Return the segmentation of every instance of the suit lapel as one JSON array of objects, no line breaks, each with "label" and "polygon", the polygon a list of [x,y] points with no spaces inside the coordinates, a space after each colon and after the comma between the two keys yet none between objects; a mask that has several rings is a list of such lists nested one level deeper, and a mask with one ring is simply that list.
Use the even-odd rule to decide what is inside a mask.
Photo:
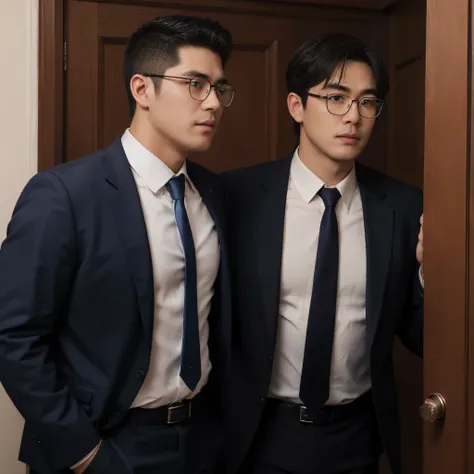
[{"label": "suit lapel", "polygon": [[215,198],[212,186],[201,177],[202,173],[199,173],[199,168],[192,162],[188,160],[187,163],[187,170],[192,181],[199,193],[210,215],[213,220],[221,242],[224,241],[224,217],[221,205],[217,196]]},{"label": "suit lapel", "polygon": [[154,301],[153,274],[149,242],[143,213],[137,188],[127,159],[119,138],[106,151],[105,161],[106,167],[106,181],[115,189],[112,197],[111,206],[129,267],[132,275],[139,303],[140,313],[146,331],[152,331],[153,325]]},{"label": "suit lapel", "polygon": [[384,191],[378,188],[376,179],[371,176],[369,170],[358,164],[357,174],[363,207],[366,242],[367,274],[366,299],[367,341],[369,351],[371,349],[380,316],[382,304],[392,252],[394,211],[389,205]]},{"label": "suit lapel", "polygon": [[187,163],[187,170],[192,181],[199,193],[215,225],[219,240],[220,248],[220,257],[219,276],[216,282],[216,293],[219,312],[211,330],[214,334],[216,328],[218,337],[213,340],[214,346],[216,346],[220,359],[225,355],[224,360],[218,360],[214,359],[212,364],[220,366],[223,370],[227,364],[230,355],[231,335],[231,324],[230,320],[231,310],[231,295],[230,272],[225,234],[225,217],[223,209],[222,199],[219,192],[213,189],[212,184],[207,180],[205,176],[195,164],[188,160]]},{"label": "suit lapel", "polygon": [[276,335],[278,313],[279,309],[281,270],[286,200],[292,154],[275,163],[272,169],[261,179],[261,194],[255,198],[256,209],[255,216],[257,222],[256,227],[258,274],[262,289],[264,312],[271,341],[274,342]]}]

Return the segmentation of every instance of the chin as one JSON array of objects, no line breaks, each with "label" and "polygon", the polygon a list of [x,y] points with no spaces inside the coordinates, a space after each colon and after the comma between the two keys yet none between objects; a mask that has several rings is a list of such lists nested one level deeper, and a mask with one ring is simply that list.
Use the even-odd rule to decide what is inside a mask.
[{"label": "chin", "polygon": [[352,162],[353,161],[357,159],[360,155],[360,153],[353,153],[349,154],[333,154],[332,157],[333,161],[340,163]]},{"label": "chin", "polygon": [[335,161],[344,162],[353,161],[357,159],[361,154],[363,150],[363,148],[355,147],[345,149],[341,150],[337,150],[332,156]]},{"label": "chin", "polygon": [[195,151],[205,152],[206,151],[211,147],[212,141],[209,141],[204,143],[196,145]]},{"label": "chin", "polygon": [[193,153],[195,152],[200,153],[208,151],[212,143],[212,141],[205,141],[207,142],[195,143],[193,144],[188,147],[188,152],[192,152]]}]

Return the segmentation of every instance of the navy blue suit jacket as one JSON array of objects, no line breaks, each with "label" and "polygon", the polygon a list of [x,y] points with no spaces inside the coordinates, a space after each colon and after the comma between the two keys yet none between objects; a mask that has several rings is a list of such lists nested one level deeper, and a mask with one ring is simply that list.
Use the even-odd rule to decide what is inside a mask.
[{"label": "navy blue suit jacket", "polygon": [[[136,185],[120,141],[118,138],[110,147],[97,153],[37,174],[26,186],[17,203],[0,254],[0,381],[25,420],[20,459],[40,473],[53,473],[76,463],[97,444],[102,430],[115,426],[122,420],[140,388],[146,375],[150,359],[154,314],[153,272],[147,234]],[[230,336],[230,283],[225,241],[222,202],[216,178],[211,172],[192,162],[188,162],[188,171],[214,221],[220,240],[221,262],[210,318],[210,349],[213,368],[209,384],[213,385],[227,364]]]},{"label": "navy blue suit jacket", "polygon": [[[283,159],[228,173],[223,176],[227,191],[228,241],[233,282],[234,311],[233,316],[233,346],[227,403],[228,451],[225,457],[229,472],[233,473],[248,451],[262,415],[269,388],[277,333],[281,266],[286,199],[292,154]],[[415,255],[422,205],[422,194],[419,190],[357,163],[357,178],[363,205],[367,255],[367,287],[366,298],[367,350],[370,354],[373,397],[381,434],[394,474],[400,474],[400,456],[398,414],[392,356],[394,336],[398,335],[407,347],[421,356],[423,349],[423,298]]]}]

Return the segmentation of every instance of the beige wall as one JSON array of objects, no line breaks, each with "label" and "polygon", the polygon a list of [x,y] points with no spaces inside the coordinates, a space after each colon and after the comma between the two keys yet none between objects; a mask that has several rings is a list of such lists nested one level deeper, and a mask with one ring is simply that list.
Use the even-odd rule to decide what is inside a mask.
[{"label": "beige wall", "polygon": [[[30,176],[36,172],[37,162],[37,44],[38,32],[37,23],[38,13],[37,8],[38,0],[0,0],[0,102],[2,111],[0,118],[0,241],[4,237],[6,226],[19,193]],[[22,427],[22,420],[0,385],[0,474],[25,474],[25,466],[17,461],[19,443]]]}]

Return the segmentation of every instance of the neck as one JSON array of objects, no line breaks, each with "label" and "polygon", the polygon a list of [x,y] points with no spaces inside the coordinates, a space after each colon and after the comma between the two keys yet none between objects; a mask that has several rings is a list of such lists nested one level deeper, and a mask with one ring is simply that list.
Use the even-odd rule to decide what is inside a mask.
[{"label": "neck", "polygon": [[184,153],[177,150],[170,141],[164,137],[160,133],[153,129],[150,123],[135,116],[130,126],[130,131],[136,140],[155,156],[159,159],[175,173],[177,173],[182,167],[186,157]]},{"label": "neck", "polygon": [[348,176],[354,165],[355,160],[341,161],[335,161],[323,155],[323,153],[316,149],[306,141],[301,141],[299,149],[299,156],[304,165],[313,173],[318,177],[328,186],[335,186]]}]

